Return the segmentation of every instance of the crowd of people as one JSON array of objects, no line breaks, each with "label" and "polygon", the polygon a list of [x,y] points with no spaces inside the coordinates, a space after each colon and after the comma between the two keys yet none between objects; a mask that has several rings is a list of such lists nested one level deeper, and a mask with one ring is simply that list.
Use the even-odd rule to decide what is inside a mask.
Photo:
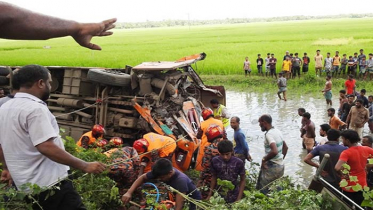
[{"label": "crowd of people", "polygon": [[[326,75],[330,75],[334,77],[340,77],[346,74],[352,74],[359,79],[366,80],[369,74],[369,79],[372,80],[373,76],[373,54],[369,52],[369,58],[364,54],[364,50],[360,48],[360,55],[356,51],[353,56],[351,55],[343,54],[341,58],[337,50],[332,58],[331,53],[327,52],[325,59],[319,50],[317,50],[313,60],[315,63],[315,72],[317,76],[321,76],[323,72]],[[257,55],[256,64],[257,73],[261,76],[269,76],[277,78],[277,70],[278,62],[281,67],[281,73],[283,73],[286,79],[301,77],[301,70],[305,75],[309,70],[309,65],[311,60],[307,53],[303,53],[303,57],[299,57],[299,53],[290,53],[286,50],[282,63],[279,62],[273,53],[267,53],[267,57],[263,59],[260,54]],[[253,69],[248,57],[245,57],[243,68],[246,77],[248,75],[250,76]]]}]

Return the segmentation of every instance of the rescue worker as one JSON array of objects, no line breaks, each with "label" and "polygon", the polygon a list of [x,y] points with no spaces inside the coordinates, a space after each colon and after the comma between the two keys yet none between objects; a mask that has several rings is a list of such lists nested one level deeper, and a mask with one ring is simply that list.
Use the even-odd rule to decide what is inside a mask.
[{"label": "rescue worker", "polygon": [[[202,199],[206,199],[207,198],[210,191],[209,186],[210,188],[212,175],[211,170],[211,160],[215,157],[219,155],[218,148],[217,146],[219,142],[223,140],[223,130],[218,126],[214,126],[216,127],[209,127],[206,132],[207,139],[210,144],[211,142],[210,146],[205,147],[204,155],[202,161],[202,171],[201,171],[197,186],[199,187],[202,195]],[[209,187],[207,189],[201,188],[200,188],[201,186],[205,186]]]},{"label": "rescue worker", "polygon": [[226,139],[226,134],[224,126],[221,120],[215,119],[213,113],[213,111],[209,108],[202,110],[202,117],[204,120],[201,124],[201,125],[198,131],[197,138],[202,140],[201,141],[196,161],[196,165],[195,169],[199,171],[203,170],[202,169],[202,159],[204,155],[205,146],[206,147],[211,145],[210,141],[209,143],[206,135],[206,131],[211,127],[215,127],[218,126],[223,132],[223,138]]},{"label": "rescue worker", "polygon": [[[144,173],[151,172],[151,166],[160,158],[166,158],[171,160],[173,154],[176,148],[176,141],[170,137],[164,136],[151,132],[144,135],[142,139],[139,139],[134,142],[133,147],[137,151],[140,156],[141,161],[139,175],[140,177]],[[148,153],[146,154],[140,155],[143,153]]]},{"label": "rescue worker", "polygon": [[217,99],[212,99],[210,102],[211,105],[213,110],[214,118],[222,121],[223,124],[226,129],[230,124],[230,117],[228,111],[228,109],[223,105],[219,103]]},{"label": "rescue worker", "polygon": [[92,130],[82,135],[82,136],[77,143],[77,145],[86,149],[91,145],[98,142],[103,139],[103,135],[105,134],[105,130],[103,126],[98,124],[97,124],[93,126]]}]

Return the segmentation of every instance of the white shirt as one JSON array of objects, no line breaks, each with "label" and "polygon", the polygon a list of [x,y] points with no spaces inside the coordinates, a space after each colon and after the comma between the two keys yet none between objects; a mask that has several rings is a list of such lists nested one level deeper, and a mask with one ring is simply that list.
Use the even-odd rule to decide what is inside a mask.
[{"label": "white shirt", "polygon": [[331,57],[327,58],[329,57],[325,58],[325,68],[331,68],[332,67],[332,63],[333,59]]},{"label": "white shirt", "polygon": [[36,184],[41,187],[53,185],[60,179],[66,178],[69,167],[53,161],[39,152],[35,146],[48,140],[54,137],[54,143],[59,147],[64,149],[63,143],[59,135],[59,128],[56,119],[48,109],[45,103],[35,96],[25,93],[17,93],[14,98],[3,105],[0,109],[0,142],[9,171],[16,185],[19,190],[21,185],[28,183]]},{"label": "white shirt", "polygon": [[264,145],[265,149],[265,154],[267,155],[271,150],[270,145],[271,143],[275,143],[277,147],[278,153],[275,157],[269,160],[280,165],[283,165],[283,153],[282,155],[283,141],[284,143],[282,132],[281,134],[280,130],[273,128],[270,129],[270,130],[266,132],[265,137]]}]

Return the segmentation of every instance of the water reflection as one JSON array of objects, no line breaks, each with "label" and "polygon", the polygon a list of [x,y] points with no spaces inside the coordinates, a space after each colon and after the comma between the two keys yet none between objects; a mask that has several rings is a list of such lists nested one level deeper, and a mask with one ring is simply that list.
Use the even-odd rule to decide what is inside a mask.
[{"label": "water reflection", "polygon": [[[241,119],[241,128],[246,135],[253,161],[260,163],[261,159],[264,155],[264,134],[260,129],[258,122],[258,118],[263,114],[270,114],[273,119],[273,125],[281,131],[289,147],[288,153],[285,159],[285,175],[291,176],[299,185],[308,186],[315,172],[315,168],[304,163],[303,160],[307,153],[301,146],[300,130],[301,118],[297,113],[298,108],[303,107],[311,114],[311,119],[315,124],[317,137],[319,137],[319,124],[328,123],[327,111],[327,106],[325,100],[321,94],[319,98],[315,98],[304,96],[300,96],[297,98],[289,98],[287,102],[279,100],[276,94],[270,93],[262,93],[227,91],[227,106],[232,116],[239,116]],[[333,100],[333,106],[337,111],[339,104],[338,97],[334,93]],[[233,130],[229,127],[227,131],[229,139],[233,139]],[[366,126],[365,132],[369,131]]]}]

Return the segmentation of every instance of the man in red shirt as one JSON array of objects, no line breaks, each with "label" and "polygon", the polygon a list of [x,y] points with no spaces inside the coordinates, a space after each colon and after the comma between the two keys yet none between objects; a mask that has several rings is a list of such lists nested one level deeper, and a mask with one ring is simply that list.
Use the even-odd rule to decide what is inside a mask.
[{"label": "man in red shirt", "polygon": [[[335,170],[340,174],[342,178],[341,185],[343,193],[357,204],[360,205],[364,199],[362,191],[355,192],[351,187],[360,184],[363,189],[367,184],[365,168],[367,161],[367,159],[373,156],[373,149],[369,147],[363,146],[358,146],[358,142],[361,141],[357,132],[352,130],[344,130],[341,134],[344,145],[348,147],[348,149],[342,152],[336,165],[335,166]],[[349,180],[346,175],[341,172],[344,169],[342,165],[346,162],[350,167],[349,176],[357,176],[357,182]],[[344,186],[342,183],[347,181],[347,185]]]},{"label": "man in red shirt", "polygon": [[354,78],[353,80],[354,76],[355,75],[350,74],[348,77],[348,80],[346,80],[345,85],[345,89],[347,94],[349,95],[354,94],[355,90],[355,84],[356,82]]}]

